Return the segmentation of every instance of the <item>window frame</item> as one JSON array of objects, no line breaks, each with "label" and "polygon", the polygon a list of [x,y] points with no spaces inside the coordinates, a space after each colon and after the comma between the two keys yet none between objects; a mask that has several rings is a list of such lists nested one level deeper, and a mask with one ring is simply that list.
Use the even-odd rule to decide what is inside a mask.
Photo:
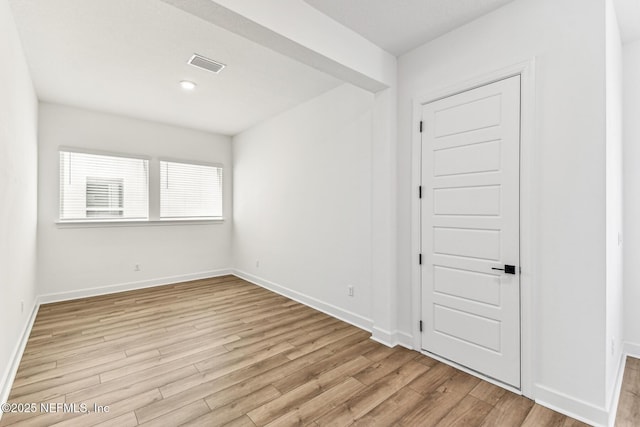
[{"label": "window frame", "polygon": [[[92,228],[115,227],[163,226],[186,225],[200,225],[221,224],[225,222],[226,205],[225,200],[227,190],[224,179],[225,167],[223,163],[181,159],[159,156],[142,155],[133,153],[114,152],[103,150],[63,146],[59,146],[56,150],[58,154],[57,169],[58,182],[57,201],[57,218],[54,222],[58,228]],[[66,152],[144,160],[148,160],[147,187],[148,218],[132,219],[109,218],[60,219],[61,194],[60,187],[60,152]],[[160,219],[160,161],[165,161],[198,165],[218,167],[222,169],[221,195],[222,201],[222,218],[174,218]]]},{"label": "window frame", "polygon": [[[157,213],[159,220],[163,222],[170,221],[176,221],[180,222],[187,221],[220,221],[224,220],[225,206],[224,198],[225,192],[225,170],[224,165],[220,163],[196,161],[164,157],[157,158],[158,178],[158,185],[157,189],[158,193],[158,209]],[[162,172],[160,164],[162,162],[178,163],[180,164],[200,166],[211,167],[220,169],[220,190],[221,194],[220,198],[221,208],[221,214],[219,217],[215,216],[209,217],[161,217],[161,211],[162,200],[161,191],[162,193],[161,176]]]}]

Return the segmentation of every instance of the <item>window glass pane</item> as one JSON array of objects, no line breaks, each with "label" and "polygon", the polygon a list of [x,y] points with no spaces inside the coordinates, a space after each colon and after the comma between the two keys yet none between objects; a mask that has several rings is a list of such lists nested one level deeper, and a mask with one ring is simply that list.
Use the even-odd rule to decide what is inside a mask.
[{"label": "window glass pane", "polygon": [[160,166],[160,215],[161,219],[180,218],[222,218],[222,168],[213,166],[161,161]]},{"label": "window glass pane", "polygon": [[103,219],[148,219],[148,160],[141,159],[60,151],[60,220]]}]

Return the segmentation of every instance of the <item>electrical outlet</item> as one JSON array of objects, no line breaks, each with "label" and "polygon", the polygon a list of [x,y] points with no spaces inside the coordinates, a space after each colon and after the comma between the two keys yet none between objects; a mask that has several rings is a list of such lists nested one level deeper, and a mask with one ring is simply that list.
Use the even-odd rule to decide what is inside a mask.
[{"label": "electrical outlet", "polygon": [[141,271],[140,265],[138,264],[137,263],[134,267],[134,271]]},{"label": "electrical outlet", "polygon": [[348,296],[353,297],[354,295],[354,287],[350,285],[348,287]]}]

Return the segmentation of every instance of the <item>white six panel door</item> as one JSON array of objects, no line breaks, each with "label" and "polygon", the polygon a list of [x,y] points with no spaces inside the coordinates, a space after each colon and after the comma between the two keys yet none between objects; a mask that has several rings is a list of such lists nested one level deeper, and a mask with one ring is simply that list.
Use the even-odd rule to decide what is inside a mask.
[{"label": "white six panel door", "polygon": [[[520,134],[520,75],[509,78],[423,105],[421,230],[422,236],[422,291],[423,349],[514,387],[520,388],[520,292],[519,259],[519,156]],[[492,268],[504,268],[505,264],[515,266],[515,275]]]}]

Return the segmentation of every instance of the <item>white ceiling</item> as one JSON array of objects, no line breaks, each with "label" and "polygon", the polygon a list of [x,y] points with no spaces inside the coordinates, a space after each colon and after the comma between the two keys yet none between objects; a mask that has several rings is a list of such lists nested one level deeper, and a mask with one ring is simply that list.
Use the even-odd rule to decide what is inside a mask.
[{"label": "white ceiling", "polygon": [[[45,101],[114,113],[231,135],[235,134],[265,119],[340,85],[341,81],[205,21],[158,0],[10,0],[39,99]],[[194,52],[226,64],[226,68],[218,76],[185,64]],[[194,92],[184,92],[177,83],[185,78],[199,84]]]},{"label": "white ceiling", "polygon": [[347,0],[303,0],[307,3],[338,22],[353,30],[390,53],[399,56],[419,46],[514,0]]},{"label": "white ceiling", "polygon": [[[231,135],[235,134],[343,83],[337,79],[159,0],[10,0],[37,92],[40,100],[130,116]],[[393,54],[400,55],[459,26],[508,3],[513,0],[302,0]],[[640,2],[636,0],[615,0],[623,41],[640,38]],[[185,63],[194,52],[226,64],[226,68],[217,75],[189,66]],[[194,80],[199,86],[192,92],[184,92],[177,83],[182,79]]]}]

